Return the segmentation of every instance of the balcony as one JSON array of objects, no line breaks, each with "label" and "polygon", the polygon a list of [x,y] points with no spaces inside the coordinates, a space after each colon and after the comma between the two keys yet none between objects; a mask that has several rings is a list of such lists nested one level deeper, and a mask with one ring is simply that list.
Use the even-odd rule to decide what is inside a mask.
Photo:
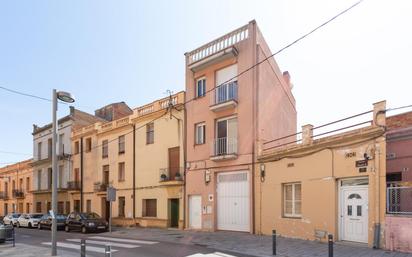
[{"label": "balcony", "polygon": [[74,180],[76,181],[71,181],[67,182],[67,189],[70,191],[80,191],[81,185],[80,181]]},{"label": "balcony", "polygon": [[98,182],[94,183],[94,192],[99,193],[106,193],[107,191],[108,183],[106,182]]},{"label": "balcony", "polygon": [[214,94],[211,94],[211,101],[210,110],[216,112],[234,108],[237,106],[238,98],[238,85],[237,81],[233,81],[219,86],[214,89]]},{"label": "balcony", "polygon": [[9,199],[8,193],[5,191],[0,191],[0,198],[1,200],[5,200]]},{"label": "balcony", "polygon": [[176,182],[174,183],[167,183],[170,184],[181,184],[183,183],[184,169],[183,167],[177,167],[175,168],[164,168],[160,169],[159,176],[160,181],[161,183],[170,182]]},{"label": "balcony", "polygon": [[24,198],[24,192],[21,190],[13,190],[12,192],[13,198]]},{"label": "balcony", "polygon": [[221,137],[223,138],[218,138],[213,141],[212,148],[212,155],[210,159],[214,161],[228,160],[237,158],[238,145],[237,144],[237,139],[235,138]]}]

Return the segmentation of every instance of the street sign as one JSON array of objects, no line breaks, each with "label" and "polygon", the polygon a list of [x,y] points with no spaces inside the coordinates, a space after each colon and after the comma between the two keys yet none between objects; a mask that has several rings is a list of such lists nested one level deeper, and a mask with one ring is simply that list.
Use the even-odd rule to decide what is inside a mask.
[{"label": "street sign", "polygon": [[113,187],[107,187],[107,196],[106,200],[111,202],[116,200],[116,189]]}]

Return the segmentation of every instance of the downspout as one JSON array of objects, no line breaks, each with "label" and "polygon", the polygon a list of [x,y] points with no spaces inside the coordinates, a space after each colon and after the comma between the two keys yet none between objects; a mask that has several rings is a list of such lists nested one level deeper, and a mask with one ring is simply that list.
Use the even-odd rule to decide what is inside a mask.
[{"label": "downspout", "polygon": [[185,125],[186,127],[186,111],[185,107],[181,110],[183,110],[184,116],[184,120],[182,121],[183,147],[184,151],[183,152],[184,161],[183,165],[184,169],[183,180],[183,223],[183,229],[185,228],[186,222],[186,158],[187,148],[186,143],[187,131]]},{"label": "downspout", "polygon": [[137,218],[136,217],[136,209],[135,211],[136,205],[136,180],[135,182],[136,176],[136,138],[136,126],[137,125],[133,124],[133,219]]},{"label": "downspout", "polygon": [[84,197],[83,192],[84,191],[83,188],[84,175],[83,164],[83,137],[81,137],[80,142],[80,177],[81,175],[80,181],[81,185],[80,183],[80,211],[83,212]]},{"label": "downspout", "polygon": [[[252,203],[251,218],[252,216],[252,233],[255,234],[255,191],[254,193],[255,185],[255,170],[256,146],[257,134],[256,132],[258,124],[257,120],[258,120],[257,116],[258,96],[258,92],[257,73],[255,67],[253,70],[253,98],[254,102],[252,106],[253,110],[253,115],[254,123],[253,127],[252,158],[252,179],[251,183]],[[252,47],[252,59],[255,63],[252,64],[254,65],[258,62],[257,57],[257,44],[256,33],[257,35],[256,23],[255,21],[251,22],[253,27]]]},{"label": "downspout", "polygon": [[380,247],[380,229],[381,231],[380,224],[380,203],[381,199],[380,198],[380,172],[381,174],[380,165],[380,148],[379,143],[377,146],[376,144],[375,163],[375,172],[376,180],[375,191],[377,196],[375,200],[375,212],[376,212],[375,216],[374,235],[373,248],[375,249],[379,249]]}]

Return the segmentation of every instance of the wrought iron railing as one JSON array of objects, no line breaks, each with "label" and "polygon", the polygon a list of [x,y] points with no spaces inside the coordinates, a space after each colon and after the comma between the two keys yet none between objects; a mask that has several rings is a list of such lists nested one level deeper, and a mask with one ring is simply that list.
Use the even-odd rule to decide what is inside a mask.
[{"label": "wrought iron railing", "polygon": [[236,138],[224,137],[220,138],[218,138],[214,139],[212,147],[212,156],[228,155],[233,154],[237,154],[238,147]]},{"label": "wrought iron railing", "polygon": [[107,191],[108,183],[106,182],[98,182],[94,183],[94,191],[97,192],[102,192]]},{"label": "wrought iron railing", "polygon": [[24,192],[21,190],[17,189],[12,191],[13,198],[23,198],[24,196]]},{"label": "wrought iron railing", "polygon": [[213,105],[222,103],[227,102],[231,100],[237,101],[238,99],[238,82],[236,81],[231,81],[233,82],[226,83],[215,88],[214,90],[214,94],[211,95],[212,99],[211,100],[211,104]]},{"label": "wrought iron railing", "polygon": [[179,181],[183,180],[184,172],[184,168],[182,167],[176,167],[174,168],[163,168],[159,170],[159,178],[161,182],[166,181]]},{"label": "wrought iron railing", "polygon": [[67,189],[72,190],[80,190],[81,185],[80,181],[76,180],[74,181],[68,181],[67,184]]},{"label": "wrought iron railing", "polygon": [[393,214],[408,215],[412,214],[412,186],[392,186],[394,185],[387,187],[387,213],[389,214]]}]

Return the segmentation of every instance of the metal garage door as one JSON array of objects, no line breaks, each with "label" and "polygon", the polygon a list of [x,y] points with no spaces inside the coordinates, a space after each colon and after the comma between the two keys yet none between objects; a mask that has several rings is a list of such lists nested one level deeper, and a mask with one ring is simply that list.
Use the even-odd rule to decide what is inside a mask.
[{"label": "metal garage door", "polygon": [[248,232],[250,229],[250,210],[249,205],[250,201],[249,196],[248,172],[227,172],[218,174],[217,185],[217,201],[218,223],[217,225],[219,230],[243,231]]}]

